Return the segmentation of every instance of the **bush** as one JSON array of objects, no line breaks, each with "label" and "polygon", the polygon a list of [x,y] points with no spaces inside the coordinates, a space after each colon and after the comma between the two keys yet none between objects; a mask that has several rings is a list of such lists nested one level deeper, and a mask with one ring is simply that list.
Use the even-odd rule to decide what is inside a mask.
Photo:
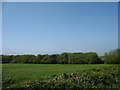
[{"label": "bush", "polygon": [[120,49],[116,49],[112,50],[110,52],[106,53],[105,52],[104,58],[103,58],[105,63],[110,64],[120,64]]},{"label": "bush", "polygon": [[2,55],[2,63],[11,63],[13,59],[13,55]]}]

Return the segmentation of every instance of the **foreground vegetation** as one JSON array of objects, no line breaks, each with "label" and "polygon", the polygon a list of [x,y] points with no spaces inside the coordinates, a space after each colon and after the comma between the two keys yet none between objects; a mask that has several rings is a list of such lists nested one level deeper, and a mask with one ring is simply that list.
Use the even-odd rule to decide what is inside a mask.
[{"label": "foreground vegetation", "polygon": [[3,89],[12,88],[28,88],[26,89],[35,88],[63,88],[67,89],[70,88],[119,88],[120,86],[119,86],[120,84],[118,78],[119,75],[118,70],[119,69],[117,63],[116,65],[102,64],[90,64],[92,65],[84,64],[80,65],[80,64],[43,64],[3,64]]},{"label": "foreground vegetation", "polygon": [[87,88],[120,88],[119,75],[119,70],[118,66],[120,63],[120,49],[114,49],[116,50],[112,50],[104,55],[105,56],[98,57],[98,56],[95,52],[81,53],[67,53],[48,55],[36,55],[38,56],[32,55],[2,55],[3,71],[2,73],[3,75],[2,79],[3,89],[14,88],[21,89],[26,88],[28,89],[35,88],[33,89],[38,88],[42,89],[49,88],[59,88],[63,89],[76,88],[80,89]]}]

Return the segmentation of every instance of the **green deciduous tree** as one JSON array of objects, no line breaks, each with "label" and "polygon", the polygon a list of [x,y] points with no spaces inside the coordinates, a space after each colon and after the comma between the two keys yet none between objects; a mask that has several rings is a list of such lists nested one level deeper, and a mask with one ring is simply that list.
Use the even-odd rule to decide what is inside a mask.
[{"label": "green deciduous tree", "polygon": [[105,54],[103,59],[105,63],[110,64],[120,64],[120,49],[116,49],[112,50],[110,52],[106,53]]}]

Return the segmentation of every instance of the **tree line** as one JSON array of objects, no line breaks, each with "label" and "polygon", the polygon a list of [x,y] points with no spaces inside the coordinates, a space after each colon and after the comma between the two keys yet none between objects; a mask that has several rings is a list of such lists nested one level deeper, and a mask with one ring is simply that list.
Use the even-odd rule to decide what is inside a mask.
[{"label": "tree line", "polygon": [[33,63],[38,64],[96,64],[103,63],[102,61],[95,52],[91,52],[87,53],[67,53],[57,54],[47,55],[49,54],[44,55],[40,55],[40,54],[36,56],[34,55],[2,55],[2,63],[27,63],[31,64],[31,63],[35,64]]},{"label": "tree line", "polygon": [[111,51],[107,53],[106,52],[104,56],[98,57],[97,53],[93,52],[81,53],[67,53],[57,54],[47,55],[49,54],[43,55],[39,55],[41,54],[35,55],[2,55],[2,63],[19,63],[34,64],[101,64],[105,63],[110,64],[120,64],[119,58],[118,57],[120,54],[120,49],[116,49]]},{"label": "tree line", "polygon": [[104,61],[105,64],[120,64],[120,49],[113,49],[115,50],[111,50],[111,51],[104,54],[105,55],[100,58]]}]

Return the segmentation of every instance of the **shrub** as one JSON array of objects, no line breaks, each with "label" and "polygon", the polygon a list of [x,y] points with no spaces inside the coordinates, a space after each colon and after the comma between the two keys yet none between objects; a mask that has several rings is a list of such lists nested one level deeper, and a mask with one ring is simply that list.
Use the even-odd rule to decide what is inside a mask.
[{"label": "shrub", "polygon": [[103,58],[105,63],[110,64],[120,64],[120,49],[116,49],[112,50],[110,52],[106,53],[105,52],[104,58]]}]

